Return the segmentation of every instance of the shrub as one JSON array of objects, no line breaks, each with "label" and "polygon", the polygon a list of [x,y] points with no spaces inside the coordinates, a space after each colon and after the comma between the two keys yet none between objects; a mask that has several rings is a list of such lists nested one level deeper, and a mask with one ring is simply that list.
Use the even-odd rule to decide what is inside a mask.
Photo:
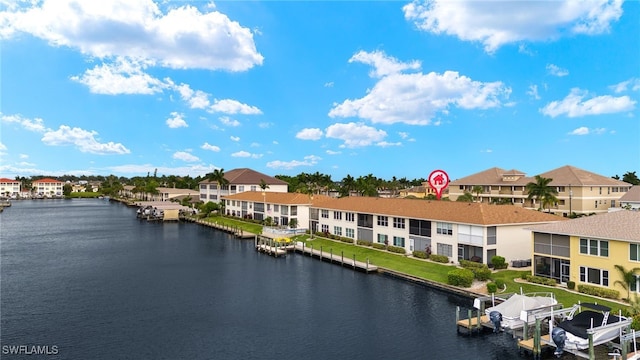
[{"label": "shrub", "polygon": [[528,273],[525,273],[521,275],[521,279],[526,280],[524,281],[529,281],[532,275]]},{"label": "shrub", "polygon": [[582,293],[599,297],[613,299],[619,299],[619,291],[610,289],[602,288],[596,286],[586,285],[581,284],[577,287],[579,292]]},{"label": "shrub", "polygon": [[497,284],[493,282],[488,282],[486,286],[487,288],[487,292],[490,293],[496,293],[498,288],[498,286]]},{"label": "shrub", "polygon": [[386,246],[384,244],[378,243],[372,243],[372,247],[376,249],[382,249],[382,250],[386,249]]},{"label": "shrub", "polygon": [[455,286],[466,287],[471,287],[474,277],[473,271],[466,269],[457,268],[448,272],[448,284]]},{"label": "shrub", "polygon": [[567,288],[571,290],[574,290],[575,288],[576,283],[573,281],[567,281]]},{"label": "shrub", "polygon": [[370,246],[368,247],[372,246],[372,243],[367,241],[361,240],[357,240],[357,244],[363,246]]},{"label": "shrub", "polygon": [[406,252],[405,248],[401,247],[393,246],[388,246],[387,250],[391,252],[403,254],[406,254]]},{"label": "shrub", "polygon": [[424,259],[428,258],[426,252],[422,251],[413,251],[412,255],[417,258]]},{"label": "shrub", "polygon": [[556,286],[557,284],[555,280],[553,279],[548,278],[539,276],[533,276],[529,275],[527,281],[534,283],[551,286]]},{"label": "shrub", "polygon": [[491,258],[491,262],[494,268],[494,269],[498,270],[499,269],[505,269],[509,266],[508,265],[505,261],[505,258],[501,256],[494,256]]},{"label": "shrub", "polygon": [[443,263],[447,263],[449,262],[449,258],[447,256],[443,255],[431,254],[429,257],[429,259],[435,262]]},{"label": "shrub", "polygon": [[491,275],[491,271],[486,265],[482,268],[471,269],[473,273],[475,278],[480,281],[485,281],[490,279]]},{"label": "shrub", "polygon": [[344,237],[339,237],[339,239],[338,240],[345,243],[353,243],[353,239],[352,238]]},{"label": "shrub", "polygon": [[461,259],[459,262],[462,267],[465,268],[473,270],[475,268],[482,268],[486,266],[486,265],[481,263],[475,262],[469,260],[465,260]]},{"label": "shrub", "polygon": [[493,281],[495,282],[495,283],[499,289],[503,289],[505,285],[505,284],[504,280],[500,279],[497,279]]}]

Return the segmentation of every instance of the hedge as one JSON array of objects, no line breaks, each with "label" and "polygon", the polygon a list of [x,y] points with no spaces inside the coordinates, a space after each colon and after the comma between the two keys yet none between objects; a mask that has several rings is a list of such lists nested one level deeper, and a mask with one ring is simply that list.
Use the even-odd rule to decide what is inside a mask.
[{"label": "hedge", "polygon": [[491,258],[491,262],[494,268],[494,269],[498,270],[499,269],[505,269],[509,266],[508,265],[505,261],[505,258],[501,256],[494,256]]},{"label": "hedge", "polygon": [[426,252],[422,251],[413,251],[412,255],[417,258],[423,259],[427,259],[427,255]]},{"label": "hedge", "polygon": [[372,243],[372,246],[373,248],[382,250],[386,249],[386,246],[384,244],[378,243]]},{"label": "hedge", "polygon": [[449,262],[449,258],[447,256],[443,255],[431,254],[429,257],[429,259],[435,262],[443,263],[447,263]]},{"label": "hedge", "polygon": [[406,252],[405,248],[396,246],[388,246],[387,250],[391,252],[403,254],[406,254]]},{"label": "hedge", "polygon": [[619,291],[610,289],[602,288],[596,286],[586,285],[581,284],[577,286],[578,292],[586,294],[605,298],[614,299],[618,299],[620,294],[619,295]]},{"label": "hedge", "polygon": [[461,259],[459,262],[462,267],[465,268],[473,270],[475,268],[482,268],[486,266],[486,265],[481,263],[475,262],[468,260]]},{"label": "hedge", "polygon": [[490,293],[496,293],[498,288],[498,286],[497,284],[493,282],[488,282],[486,286],[487,288],[487,292]]},{"label": "hedge", "polygon": [[369,246],[368,247],[372,246],[372,243],[367,241],[361,240],[357,240],[357,245],[365,246]]},{"label": "hedge", "polygon": [[467,269],[462,268],[458,268],[448,272],[448,284],[450,285],[464,287],[469,287],[473,284],[474,275],[472,271]]}]

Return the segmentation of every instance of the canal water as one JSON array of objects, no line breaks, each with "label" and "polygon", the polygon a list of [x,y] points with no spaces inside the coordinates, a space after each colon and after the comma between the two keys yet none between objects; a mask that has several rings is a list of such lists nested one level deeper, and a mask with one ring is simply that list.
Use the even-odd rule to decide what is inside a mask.
[{"label": "canal water", "polygon": [[[135,210],[121,204],[97,199],[16,201],[0,215],[0,340],[3,359],[306,359],[496,359],[533,358],[518,354],[514,340],[507,334],[463,336],[456,333],[455,306],[471,306],[470,299],[380,275],[367,275],[297,254],[276,258],[255,252],[252,241],[235,239],[219,231],[191,223],[151,223],[136,219]],[[22,355],[8,354],[22,344]],[[50,355],[23,355],[36,350]]]}]

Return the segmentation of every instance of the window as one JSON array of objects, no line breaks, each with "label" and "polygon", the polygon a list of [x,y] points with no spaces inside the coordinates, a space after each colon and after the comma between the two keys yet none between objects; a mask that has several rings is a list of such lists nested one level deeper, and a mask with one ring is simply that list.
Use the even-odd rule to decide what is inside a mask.
[{"label": "window", "polygon": [[329,226],[325,224],[322,224],[321,227],[321,231],[324,233],[328,233],[329,231]]},{"label": "window", "polygon": [[334,234],[340,236],[342,236],[342,227],[336,226],[334,226]]},{"label": "window", "polygon": [[497,231],[497,227],[493,226],[487,228],[487,245],[495,245],[497,242],[496,235]]},{"label": "window", "polygon": [[334,211],[334,220],[342,220],[342,212],[340,211]]},{"label": "window", "polygon": [[200,189],[205,190],[207,189],[207,185],[205,184],[201,184],[200,187]]},{"label": "window", "polygon": [[409,233],[413,235],[417,235],[422,236],[431,237],[431,223],[430,221],[411,219],[409,221],[409,225],[410,229]]},{"label": "window", "polygon": [[378,234],[377,238],[377,242],[380,243],[385,244],[388,240],[388,236],[384,234]]},{"label": "window", "polygon": [[609,286],[609,271],[605,270],[580,266],[580,281],[582,282],[594,284],[604,286]]},{"label": "window", "polygon": [[584,254],[597,256],[608,257],[608,241],[602,240],[589,239],[581,238],[580,241],[580,253]]},{"label": "window", "polygon": [[329,216],[329,211],[325,209],[324,209],[322,210],[321,211],[321,217],[323,218],[327,218],[328,220]]},{"label": "window", "polygon": [[288,215],[288,206],[284,205],[281,206],[281,211],[280,211],[282,215]]},{"label": "window", "polygon": [[200,199],[206,199],[207,195],[205,194],[200,194]]},{"label": "window", "polygon": [[405,245],[405,238],[403,237],[394,236],[393,239],[393,245],[399,247],[404,247]]},{"label": "window", "polygon": [[297,206],[292,206],[290,207],[291,213],[292,216],[297,216]]},{"label": "window", "polygon": [[250,191],[257,191],[257,187],[256,185],[252,185],[251,187],[250,185]]},{"label": "window", "polygon": [[350,222],[354,222],[355,220],[355,214],[350,212],[346,212],[345,215],[345,220]]},{"label": "window", "polygon": [[388,226],[388,217],[386,216],[377,216],[377,225],[380,226]]},{"label": "window", "polygon": [[274,211],[275,212],[279,212],[279,205],[275,204],[273,205]]},{"label": "window", "polygon": [[630,255],[629,259],[632,261],[640,261],[640,244],[630,244]]},{"label": "window", "polygon": [[437,222],[437,234],[446,235],[452,235],[452,225],[451,223],[447,223]]},{"label": "window", "polygon": [[217,195],[213,194],[210,194],[209,197],[209,199],[214,200],[218,199],[217,198]]},{"label": "window", "polygon": [[403,218],[395,218],[394,216],[393,221],[393,227],[395,228],[404,229],[405,227],[405,219]]},{"label": "window", "polygon": [[345,232],[346,237],[351,238],[355,238],[354,229],[348,228],[347,228],[346,227]]},{"label": "window", "polygon": [[447,244],[437,243],[437,245],[436,250],[438,255],[442,255],[450,257],[452,256],[452,245]]},{"label": "window", "polygon": [[244,189],[244,185],[239,185],[238,188],[238,192],[242,192],[246,191]]}]

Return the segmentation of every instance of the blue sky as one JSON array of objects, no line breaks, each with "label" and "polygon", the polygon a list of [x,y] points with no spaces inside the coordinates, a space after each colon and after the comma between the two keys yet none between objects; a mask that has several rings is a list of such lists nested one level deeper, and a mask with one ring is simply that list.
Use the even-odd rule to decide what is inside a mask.
[{"label": "blue sky", "polygon": [[347,175],[360,176],[426,178],[433,169],[444,169],[452,180],[493,167],[522,170],[531,176],[568,164],[607,176],[640,170],[640,126],[638,106],[640,91],[640,2],[634,1],[388,1],[224,1],[216,2],[194,1],[106,0],[0,1],[1,80],[0,109],[0,177],[69,174],[135,176],[150,173],[199,176],[217,169],[250,168],[272,175],[322,172],[338,181]]}]

